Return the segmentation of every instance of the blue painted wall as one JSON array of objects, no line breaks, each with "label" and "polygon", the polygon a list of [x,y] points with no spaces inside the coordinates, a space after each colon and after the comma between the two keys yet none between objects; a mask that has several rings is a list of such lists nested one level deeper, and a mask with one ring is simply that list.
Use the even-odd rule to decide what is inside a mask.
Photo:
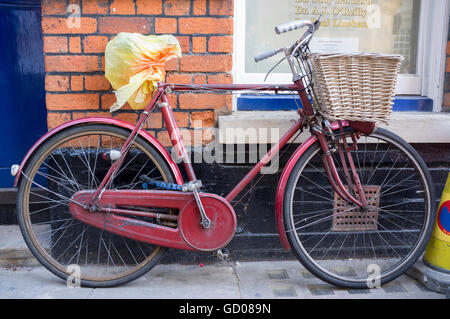
[{"label": "blue painted wall", "polygon": [[41,12],[39,0],[4,1],[0,0],[0,131],[0,188],[13,187],[13,178],[10,174],[10,166],[15,163],[20,163],[27,151],[39,137],[43,135],[47,130],[45,99],[45,75],[41,23]]},{"label": "blue painted wall", "polygon": [[[291,95],[259,95],[250,94],[246,95],[241,95],[237,101],[237,109],[243,111],[287,111],[296,110],[301,104],[300,100],[298,97]],[[433,100],[427,97],[415,96],[397,96],[394,101],[393,111],[398,112],[431,112],[433,109]]]}]

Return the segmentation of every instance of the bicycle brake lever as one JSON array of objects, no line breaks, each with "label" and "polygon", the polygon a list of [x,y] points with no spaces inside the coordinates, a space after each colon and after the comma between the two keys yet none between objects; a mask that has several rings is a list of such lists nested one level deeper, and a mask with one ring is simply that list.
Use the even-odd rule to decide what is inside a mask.
[{"label": "bicycle brake lever", "polygon": [[265,82],[270,73],[277,67],[279,66],[277,65],[280,65],[282,61],[286,59],[286,56],[284,57],[271,68],[266,75],[264,79],[264,83]]}]

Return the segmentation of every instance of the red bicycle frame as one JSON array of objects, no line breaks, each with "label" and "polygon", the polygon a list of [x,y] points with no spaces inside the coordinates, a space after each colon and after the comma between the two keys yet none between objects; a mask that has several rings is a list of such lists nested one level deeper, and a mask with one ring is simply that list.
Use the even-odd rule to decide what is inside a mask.
[{"label": "red bicycle frame", "polygon": [[[167,91],[206,90],[241,91],[245,90],[260,91],[275,91],[275,93],[286,91],[297,91],[304,109],[297,111],[300,117],[295,123],[268,152],[230,192],[225,198],[229,203],[246,187],[255,176],[259,174],[262,168],[270,162],[280,149],[284,147],[293,136],[309,122],[311,133],[316,136],[323,150],[323,161],[330,183],[337,194],[347,201],[352,202],[364,209],[367,205],[364,193],[347,144],[344,140],[344,148],[352,173],[359,199],[355,198],[344,186],[338,173],[332,157],[330,148],[326,138],[326,133],[319,125],[315,119],[314,112],[302,81],[298,80],[294,84],[282,85],[271,85],[263,86],[254,84],[250,85],[213,85],[209,84],[195,85],[160,83],[151,101],[139,118],[133,130],[121,150],[121,160],[115,161],[92,197],[92,206],[98,200],[102,192],[107,186],[115,172],[119,169],[134,139],[142,128],[150,113],[158,106],[160,109],[170,137],[172,145],[183,162],[189,181],[196,181],[197,179],[177,125],[167,97]],[[358,122],[344,122],[345,126],[351,126],[364,133],[374,130],[374,124]],[[343,122],[331,124],[332,130],[343,129]],[[339,145],[341,156],[343,151]],[[345,174],[349,177],[347,168]]]},{"label": "red bicycle frame", "polygon": [[[283,218],[283,196],[287,180],[296,162],[311,145],[318,142],[323,152],[322,161],[331,186],[341,198],[366,210],[367,202],[350,151],[357,146],[349,147],[346,138],[350,135],[355,143],[361,133],[369,134],[374,130],[375,124],[371,123],[340,121],[329,124],[319,123],[302,82],[300,80],[288,85],[195,85],[159,83],[151,101],[139,118],[121,149],[119,158],[113,162],[97,189],[87,192],[79,192],[74,195],[75,204],[71,203],[71,211],[74,217],[93,226],[103,228],[118,234],[154,244],[175,248],[211,251],[225,246],[233,237],[236,226],[236,216],[230,203],[261,171],[295,135],[308,125],[312,136],[296,150],[286,166],[280,178],[275,205],[278,230],[283,245],[288,251],[290,247],[285,232]],[[298,92],[303,108],[298,110],[299,118],[293,125],[267,153],[224,198],[213,194],[198,193],[197,188],[199,184],[166,95],[171,91],[188,91],[186,90],[261,91],[293,91]],[[139,135],[148,116],[157,106],[160,110],[177,156],[182,160],[190,183],[197,185],[193,192],[195,198],[174,192],[157,190],[143,192],[139,191],[120,192],[107,189],[123,162],[135,138]],[[132,206],[152,207],[171,208],[169,201],[183,201],[185,205],[174,207],[180,210],[177,220],[179,226],[175,229],[151,223],[134,223],[133,220],[119,215],[129,215],[166,218],[170,220],[175,220],[174,216],[150,212],[116,208],[125,202]],[[345,177],[349,188],[345,187],[337,171],[332,155],[337,149],[344,164],[346,155],[349,166],[344,165]],[[205,213],[204,202],[213,209],[213,219],[222,220],[219,224],[212,223]],[[345,133],[345,127],[353,127],[351,134]],[[334,142],[339,133],[342,137],[342,142]],[[177,184],[183,184],[182,178],[178,175]],[[349,173],[349,167],[353,176],[353,183]],[[201,223],[197,222],[200,211]]]}]

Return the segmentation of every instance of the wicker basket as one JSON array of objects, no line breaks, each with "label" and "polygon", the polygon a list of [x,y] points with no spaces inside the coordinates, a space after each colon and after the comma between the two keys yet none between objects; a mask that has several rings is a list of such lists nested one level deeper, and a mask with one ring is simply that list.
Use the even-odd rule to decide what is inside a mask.
[{"label": "wicker basket", "polygon": [[397,78],[403,57],[398,55],[373,54],[365,53],[339,54],[323,54],[311,53],[307,55],[307,59],[312,69],[314,89],[312,98],[314,107],[325,116],[333,120],[345,120],[388,123],[391,114]]}]

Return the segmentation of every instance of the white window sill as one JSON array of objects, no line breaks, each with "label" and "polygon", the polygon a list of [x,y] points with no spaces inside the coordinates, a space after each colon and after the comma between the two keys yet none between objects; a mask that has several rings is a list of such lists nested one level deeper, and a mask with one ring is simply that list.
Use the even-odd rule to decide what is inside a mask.
[{"label": "white window sill", "polygon": [[[219,116],[218,123],[219,143],[228,144],[233,144],[276,143],[279,139],[292,125],[293,121],[298,120],[298,114],[293,111],[240,111],[226,116]],[[416,112],[393,112],[388,129],[399,135],[410,143],[450,143],[450,113]],[[296,140],[291,142],[302,143],[309,135],[308,131],[300,135]],[[279,128],[279,133],[271,134],[271,128]],[[379,126],[386,128],[386,125]]]}]

